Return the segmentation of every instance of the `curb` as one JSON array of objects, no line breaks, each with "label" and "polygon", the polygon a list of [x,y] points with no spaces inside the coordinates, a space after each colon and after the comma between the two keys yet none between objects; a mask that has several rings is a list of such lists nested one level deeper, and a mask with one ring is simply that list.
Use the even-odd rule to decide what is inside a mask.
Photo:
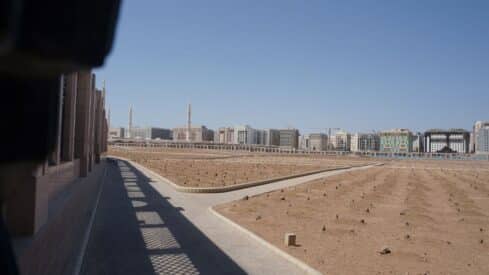
[{"label": "curb", "polygon": [[265,240],[249,230],[243,227],[214,210],[213,207],[208,207],[209,211],[214,215],[226,223],[235,228],[239,231],[243,233],[274,252],[300,268],[307,274],[316,275],[321,275],[322,273],[311,267],[302,261],[295,257],[287,253],[270,243]]},{"label": "curb", "polygon": [[263,180],[244,183],[220,187],[184,187],[176,184],[170,180],[162,176],[148,168],[142,165],[125,158],[113,156],[109,156],[107,157],[118,159],[125,161],[129,163],[138,169],[142,170],[151,175],[159,180],[169,184],[176,190],[180,192],[189,193],[222,193],[253,187],[267,184],[279,181],[312,175],[321,173],[326,172],[355,168],[357,166],[347,166],[331,168],[324,169],[312,171],[304,173],[289,175],[290,176],[279,177]]}]

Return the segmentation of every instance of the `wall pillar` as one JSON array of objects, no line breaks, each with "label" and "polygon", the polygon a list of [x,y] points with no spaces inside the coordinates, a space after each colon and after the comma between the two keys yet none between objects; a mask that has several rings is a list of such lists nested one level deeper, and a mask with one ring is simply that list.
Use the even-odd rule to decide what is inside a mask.
[{"label": "wall pillar", "polygon": [[61,161],[72,161],[74,158],[75,128],[76,114],[77,81],[78,77],[76,73],[72,73],[64,77],[64,86],[65,88],[64,93],[63,116],[62,138],[61,145]]},{"label": "wall pillar", "polygon": [[58,165],[61,160],[61,137],[62,131],[63,109],[63,81],[63,76],[60,76],[58,90],[56,91],[57,101],[57,105],[56,110],[57,108],[56,118],[57,120],[55,140],[55,146],[53,152],[48,156],[49,165]]},{"label": "wall pillar", "polygon": [[94,159],[95,163],[100,163],[100,158],[102,151],[102,129],[103,115],[102,117],[103,101],[102,92],[98,90],[97,89],[95,94],[96,104],[95,108],[94,129]]},{"label": "wall pillar", "polygon": [[96,83],[95,74],[91,74],[91,84],[90,93],[91,103],[89,109],[89,114],[90,112],[89,119],[89,160],[88,165],[89,171],[92,171],[93,169],[95,157],[95,115],[96,105],[98,104],[96,94]]},{"label": "wall pillar", "polygon": [[90,71],[82,71],[78,73],[78,78],[77,85],[78,89],[76,101],[76,111],[75,134],[75,158],[80,158],[80,177],[87,177],[89,170],[89,139],[90,141],[89,129],[91,102],[92,75]]}]

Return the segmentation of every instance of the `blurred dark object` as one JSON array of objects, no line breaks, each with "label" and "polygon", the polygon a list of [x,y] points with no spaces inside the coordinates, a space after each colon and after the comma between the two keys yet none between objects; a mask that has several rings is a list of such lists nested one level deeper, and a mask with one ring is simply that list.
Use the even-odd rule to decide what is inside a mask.
[{"label": "blurred dark object", "polygon": [[16,265],[14,255],[11,253],[12,249],[9,239],[9,235],[4,226],[2,219],[0,219],[0,270],[1,274],[17,274],[19,273]]},{"label": "blurred dark object", "polygon": [[0,0],[0,72],[17,75],[40,76],[55,76],[73,71],[101,66],[112,47],[114,35],[120,4],[120,0],[49,0],[45,1],[33,0]]},{"label": "blurred dark object", "polygon": [[55,141],[58,112],[57,108],[60,95],[60,77],[46,78],[25,78],[5,76],[0,74],[0,85],[2,92],[2,99],[0,102],[0,116],[3,120],[2,124],[4,130],[0,136],[0,144],[4,144],[0,158],[0,165],[8,162],[37,161],[41,161],[45,160],[48,154],[54,149]]}]

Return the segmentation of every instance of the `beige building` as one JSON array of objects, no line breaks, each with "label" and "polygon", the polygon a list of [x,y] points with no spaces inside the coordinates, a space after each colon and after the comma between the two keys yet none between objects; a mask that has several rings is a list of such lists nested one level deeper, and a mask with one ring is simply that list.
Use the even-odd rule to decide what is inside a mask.
[{"label": "beige building", "polygon": [[235,132],[233,127],[220,127],[217,132],[217,136],[214,141],[217,143],[224,144],[233,144],[234,142],[234,132]]},{"label": "beige building", "polygon": [[298,149],[299,141],[299,131],[296,129],[283,129],[279,130],[280,137],[280,141],[279,146],[281,147]]},{"label": "beige building", "polygon": [[328,139],[326,134],[320,133],[314,133],[309,135],[308,143],[308,147],[307,148],[312,151],[323,151],[327,150],[327,145]]},{"label": "beige building", "polygon": [[110,128],[109,133],[109,139],[121,139],[125,138],[125,128],[121,127],[116,127],[118,128]]},{"label": "beige building", "polygon": [[172,130],[173,136],[173,141],[182,142],[188,141],[191,142],[212,142],[214,138],[214,131],[213,131],[209,129],[205,126],[193,126],[191,127],[190,128],[190,136],[191,137],[187,138],[188,133],[187,135],[189,129],[186,127],[181,127],[175,128]]},{"label": "beige building", "polygon": [[334,151],[349,151],[351,146],[351,135],[345,131],[340,130],[333,135],[331,137],[331,143]]},{"label": "beige building", "polygon": [[374,151],[378,151],[380,147],[380,136],[376,134],[366,133],[357,133],[351,136],[351,138],[350,151],[355,152]]}]

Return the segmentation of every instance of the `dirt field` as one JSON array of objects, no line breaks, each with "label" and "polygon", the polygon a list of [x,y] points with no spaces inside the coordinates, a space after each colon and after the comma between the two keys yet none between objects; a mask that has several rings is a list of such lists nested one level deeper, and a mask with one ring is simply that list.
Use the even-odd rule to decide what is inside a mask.
[{"label": "dirt field", "polygon": [[285,176],[341,166],[362,165],[373,162],[368,160],[355,158],[319,158],[295,156],[281,156],[273,155],[225,152],[197,150],[187,150],[163,149],[155,150],[155,148],[131,150],[110,148],[109,154],[130,159],[149,168],[179,185],[191,187],[214,187],[231,185]]},{"label": "dirt field", "polygon": [[[299,258],[325,274],[489,274],[489,162],[465,162],[425,161],[417,162],[395,161],[383,167],[356,171],[261,195],[219,206],[218,211],[289,253]],[[284,233],[297,233],[298,247],[284,247]],[[388,248],[391,253],[381,255],[384,248]]]}]

